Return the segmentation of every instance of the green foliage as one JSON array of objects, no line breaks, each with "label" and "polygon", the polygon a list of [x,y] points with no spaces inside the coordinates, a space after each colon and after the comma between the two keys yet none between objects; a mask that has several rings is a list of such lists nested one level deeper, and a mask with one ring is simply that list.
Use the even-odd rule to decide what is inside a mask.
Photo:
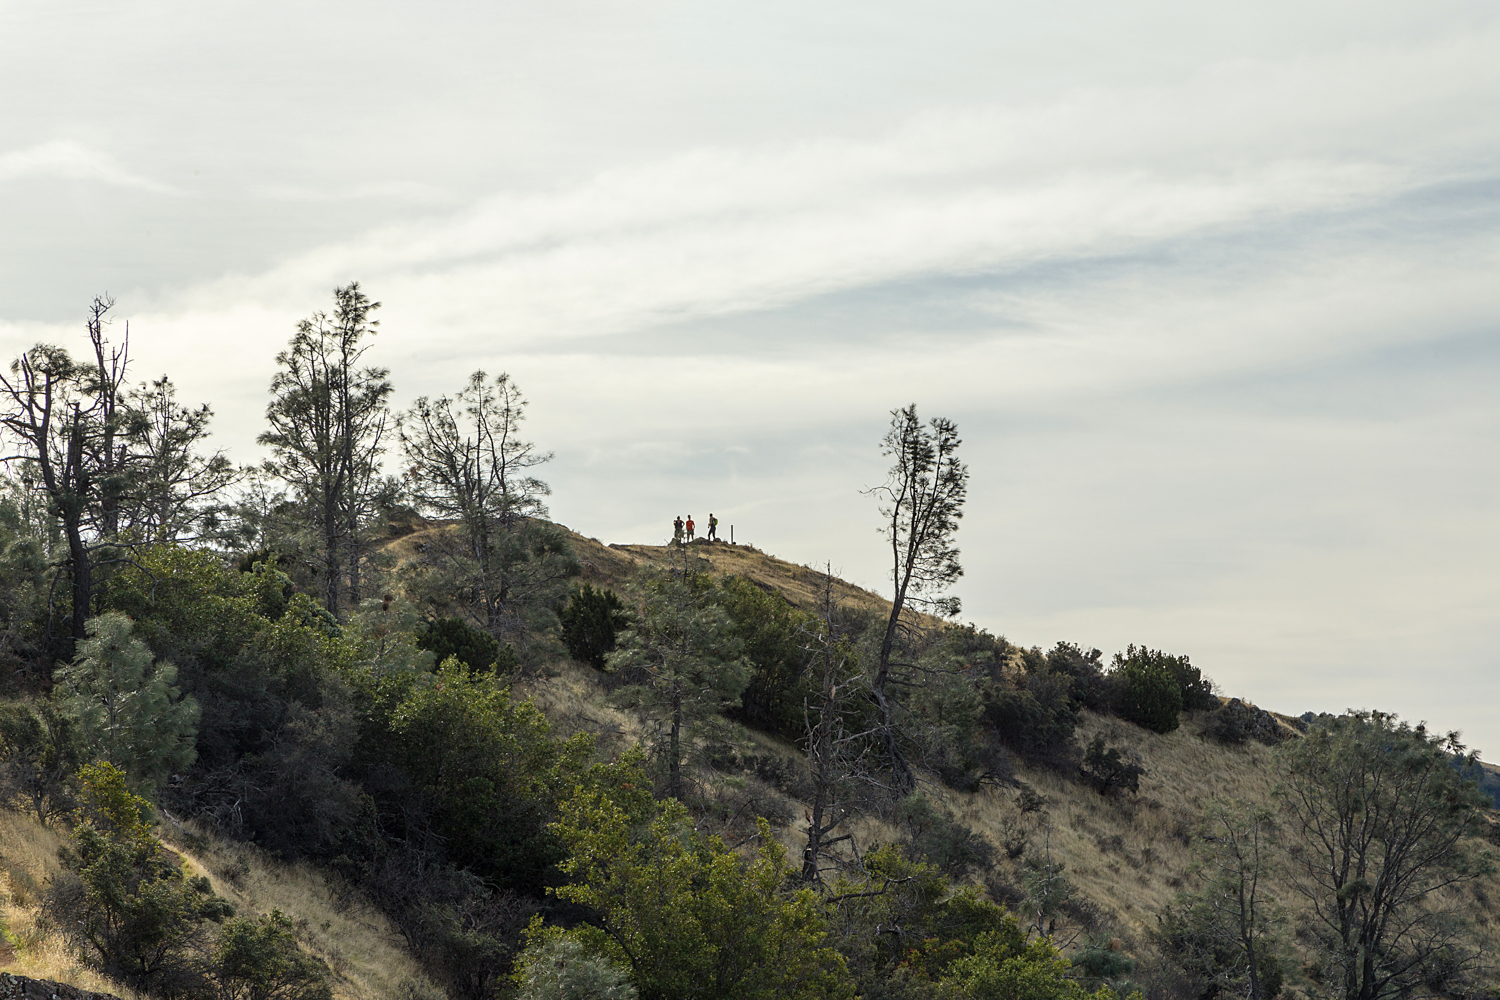
[{"label": "green foliage", "polygon": [[547,718],[529,701],[516,701],[493,675],[472,674],[454,658],[439,667],[431,683],[418,684],[411,676],[392,679],[380,692],[389,713],[366,737],[367,764],[401,774],[409,785],[377,803],[392,811],[392,824],[406,823],[410,835],[430,833],[446,841],[449,861],[472,869],[504,887],[537,894],[548,880],[550,867],[562,857],[557,839],[545,829],[555,797],[573,782],[592,753],[591,737],[582,733],[562,743],[553,739]]},{"label": "green foliage", "polygon": [[[1176,715],[1182,711],[1200,711],[1218,708],[1220,703],[1213,690],[1213,683],[1193,666],[1187,655],[1174,655],[1131,644],[1124,654],[1115,654],[1110,679],[1116,688],[1116,709],[1122,717],[1158,732],[1169,732],[1177,728]],[[1177,691],[1175,699],[1167,693],[1163,674]],[[1170,709],[1175,702],[1176,712]]]},{"label": "green foliage", "polygon": [[[362,601],[358,609],[351,613],[341,629],[341,638],[352,648],[353,660],[358,670],[380,675],[396,672],[414,672],[430,673],[435,665],[446,656],[438,657],[421,642],[427,624],[409,602],[386,595],[379,599],[370,598]],[[490,663],[480,663],[475,668],[486,668]]]},{"label": "green foliage", "polygon": [[620,635],[617,650],[606,659],[611,670],[642,679],[633,692],[639,705],[658,726],[652,749],[667,765],[667,793],[680,798],[684,795],[683,764],[694,737],[713,725],[723,711],[736,705],[749,680],[750,669],[742,655],[743,641],[736,636],[727,612],[713,602],[705,581],[668,575],[647,576],[637,591],[638,603],[631,628]]},{"label": "green foliage", "polygon": [[985,871],[993,864],[995,851],[989,842],[969,828],[936,809],[927,797],[919,793],[913,793],[897,805],[897,816],[908,839],[908,845],[912,858],[930,863],[949,878],[958,879],[975,870]]},{"label": "green foliage", "polygon": [[573,658],[602,670],[607,656],[614,651],[618,633],[629,625],[624,603],[614,592],[604,588],[596,589],[586,582],[571,595],[567,604],[559,615],[564,643]]},{"label": "green foliage", "polygon": [[674,1000],[708,996],[730,1000],[852,997],[852,986],[842,959],[827,943],[827,929],[814,892],[783,889],[793,874],[767,824],[761,820],[758,850],[747,862],[716,838],[698,834],[685,808],[674,799],[656,803],[639,793],[648,783],[638,755],[596,770],[596,780],[564,803],[556,828],[570,852],[562,866],[571,881],[555,891],[560,898],[591,908],[598,916],[598,926],[572,930],[587,952],[627,965],[644,1000]]},{"label": "green foliage", "polygon": [[625,970],[605,956],[589,954],[578,939],[564,935],[538,933],[519,961],[516,978],[519,985],[518,1000],[636,1000],[638,993],[628,980]]},{"label": "green foliage", "polygon": [[1070,964],[1047,938],[1038,938],[1016,952],[1012,941],[1001,937],[984,938],[971,954],[954,962],[943,981],[941,997],[957,1000],[1114,1000],[1116,994],[1106,986],[1090,994],[1073,975]]},{"label": "green foliage", "polygon": [[1266,888],[1273,870],[1270,861],[1272,819],[1268,812],[1239,804],[1232,808],[1216,804],[1206,807],[1194,844],[1197,860],[1190,870],[1197,881],[1196,887],[1180,894],[1160,919],[1158,938],[1164,949],[1193,978],[1203,994],[1230,993],[1254,1000],[1273,1000],[1282,990],[1284,975],[1278,956],[1281,944],[1275,931],[1277,912]]},{"label": "green foliage", "polygon": [[329,969],[321,960],[300,950],[292,930],[292,922],[277,909],[257,919],[238,918],[227,921],[221,930],[213,953],[212,974],[218,988],[218,1000],[332,1000]]},{"label": "green foliage", "polygon": [[721,580],[714,598],[730,617],[732,636],[740,641],[751,672],[739,706],[729,714],[750,726],[795,740],[805,735],[804,702],[809,690],[805,668],[807,654],[803,648],[810,617],[792,606],[779,592],[769,591],[744,578],[732,577]]},{"label": "green foliage", "polygon": [[1110,678],[1115,690],[1115,709],[1122,718],[1158,733],[1168,733],[1178,728],[1180,714],[1183,708],[1183,691],[1175,673],[1171,670],[1162,654],[1131,645],[1126,655],[1116,654]]},{"label": "green foliage", "polygon": [[185,769],[196,757],[196,727],[200,710],[194,698],[181,696],[176,684],[176,668],[168,662],[154,662],[151,650],[132,634],[132,622],[122,614],[111,612],[89,620],[78,660],[57,670],[56,677],[65,711],[75,721],[82,744],[122,768],[131,778],[134,787],[150,796],[172,772]]},{"label": "green foliage", "polygon": [[1121,980],[1134,971],[1135,961],[1118,947],[1118,942],[1099,941],[1091,943],[1073,956],[1072,962],[1078,972],[1088,979],[1109,982]]},{"label": "green foliage", "polygon": [[432,652],[435,663],[441,663],[453,657],[473,670],[493,670],[500,653],[500,643],[494,637],[459,618],[448,617],[432,620],[417,638],[417,646],[422,650]]},{"label": "green foliage", "polygon": [[52,816],[71,807],[71,782],[83,760],[71,719],[51,700],[40,700],[34,703],[18,702],[0,704],[0,783],[7,795],[21,795],[36,813],[38,820],[44,823]]},{"label": "green foliage", "polygon": [[47,908],[73,943],[90,954],[106,972],[121,977],[136,988],[149,988],[180,974],[190,962],[204,920],[221,921],[233,912],[228,903],[213,894],[206,878],[188,876],[182,865],[151,836],[146,820],[150,804],[129,790],[126,776],[112,764],[103,762],[85,767],[80,773],[83,803],[71,850],[64,854],[65,872],[48,884]]},{"label": "green foliage", "polygon": [[1100,661],[1102,654],[1098,649],[1091,649],[1086,652],[1078,645],[1060,641],[1045,656],[1047,669],[1055,675],[1068,677],[1072,681],[1070,692],[1074,700],[1083,707],[1096,712],[1108,711],[1110,700],[1109,684]]},{"label": "green foliage", "polygon": [[1074,738],[1079,712],[1078,706],[1072,696],[1072,680],[1069,675],[1053,671],[1040,655],[1023,659],[1026,669],[1014,687],[1002,682],[993,686],[986,698],[985,720],[1005,743],[1030,762],[1055,766],[1067,766],[1071,760],[1076,760]]},{"label": "green foliage", "polygon": [[1126,790],[1134,793],[1139,791],[1139,778],[1147,772],[1133,755],[1128,755],[1119,748],[1107,747],[1103,734],[1094,737],[1085,753],[1081,772],[1102,796],[1118,790]]},{"label": "green foliage", "polygon": [[1451,929],[1468,915],[1447,907],[1441,890],[1479,878],[1493,869],[1492,857],[1473,839],[1483,828],[1487,797],[1459,771],[1477,758],[1459,742],[1457,733],[1438,736],[1382,712],[1352,711],[1313,725],[1304,737],[1284,743],[1277,751],[1284,781],[1278,791],[1281,813],[1300,845],[1291,857],[1292,886],[1312,904],[1316,929],[1334,990],[1351,1000],[1372,1000],[1409,994],[1430,969],[1444,965],[1445,991],[1465,988],[1460,975],[1477,956],[1461,953]]}]

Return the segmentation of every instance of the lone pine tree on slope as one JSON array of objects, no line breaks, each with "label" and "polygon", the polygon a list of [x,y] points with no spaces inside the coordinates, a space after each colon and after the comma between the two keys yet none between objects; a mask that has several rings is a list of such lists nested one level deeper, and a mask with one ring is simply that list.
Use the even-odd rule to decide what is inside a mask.
[{"label": "lone pine tree on slope", "polygon": [[915,631],[921,613],[952,617],[960,612],[959,598],[941,593],[963,573],[954,539],[965,500],[969,473],[956,454],[961,443],[955,423],[945,418],[934,418],[924,426],[913,405],[892,411],[891,427],[883,441],[883,453],[893,459],[886,483],[867,491],[877,498],[883,522],[881,532],[891,548],[893,592],[892,605],[870,682],[871,695],[879,709],[886,756],[897,791],[905,795],[914,789],[915,777],[900,747],[898,713],[892,689],[902,679],[896,675],[906,666],[897,660],[900,644]]}]

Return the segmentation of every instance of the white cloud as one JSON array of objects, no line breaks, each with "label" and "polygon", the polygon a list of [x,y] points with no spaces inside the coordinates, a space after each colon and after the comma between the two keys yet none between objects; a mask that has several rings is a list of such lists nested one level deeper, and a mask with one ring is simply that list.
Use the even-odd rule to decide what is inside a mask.
[{"label": "white cloud", "polygon": [[30,178],[84,180],[119,187],[140,189],[158,194],[178,194],[174,188],[132,172],[120,165],[110,157],[79,143],[62,140],[56,140],[0,154],[0,183]]}]

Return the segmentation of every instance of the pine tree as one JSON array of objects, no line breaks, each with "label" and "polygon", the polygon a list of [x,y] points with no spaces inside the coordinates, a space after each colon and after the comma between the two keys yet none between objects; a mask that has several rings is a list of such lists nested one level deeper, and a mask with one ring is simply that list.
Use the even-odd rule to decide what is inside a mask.
[{"label": "pine tree", "polygon": [[390,493],[390,485],[380,478],[380,464],[388,415],[387,401],[392,389],[388,368],[359,367],[379,322],[369,317],[381,304],[370,300],[356,282],[334,290],[335,306],[331,313],[319,312],[301,322],[287,349],[276,356],[280,370],[273,377],[267,415],[270,429],[257,438],[273,452],[264,471],[288,484],[317,534],[316,547],[326,609],[338,616],[345,606],[358,606],[361,598],[361,564],[366,545],[364,529]]},{"label": "pine tree", "polygon": [[734,637],[732,623],[723,609],[711,601],[708,583],[686,572],[648,577],[638,589],[633,627],[617,636],[617,649],[606,658],[609,669],[640,676],[644,707],[657,721],[661,732],[655,749],[668,765],[667,794],[680,799],[684,793],[683,764],[694,737],[719,718],[722,711],[737,704],[750,678],[750,668],[742,655],[742,642]]},{"label": "pine tree", "polygon": [[870,681],[870,694],[880,710],[886,753],[897,791],[905,796],[915,788],[915,778],[900,747],[898,713],[892,688],[901,683],[898,647],[917,627],[916,611],[950,617],[960,613],[959,598],[940,593],[963,574],[954,540],[966,495],[969,472],[956,455],[961,442],[954,422],[938,417],[923,425],[914,405],[892,411],[891,427],[883,441],[883,454],[894,459],[886,483],[869,491],[878,499],[892,561],[892,605]]},{"label": "pine tree", "polygon": [[200,708],[192,696],[182,696],[176,686],[176,669],[171,663],[157,662],[144,642],[132,636],[132,621],[113,611],[89,620],[76,661],[58,668],[55,676],[65,711],[74,719],[83,745],[126,772],[135,791],[150,797],[171,773],[186,769],[196,758],[196,729]]}]

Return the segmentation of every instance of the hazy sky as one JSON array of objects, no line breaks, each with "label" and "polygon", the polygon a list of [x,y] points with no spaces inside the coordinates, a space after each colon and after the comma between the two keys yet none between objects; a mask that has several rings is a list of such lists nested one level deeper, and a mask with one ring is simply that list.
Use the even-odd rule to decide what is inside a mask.
[{"label": "hazy sky", "polygon": [[1188,654],[1228,692],[1286,712],[1378,706],[1464,733],[1492,759],[1500,754],[1500,399],[1500,8],[1493,3],[920,3],[544,3],[0,2],[0,346],[7,358],[42,338],[78,348],[88,300],[107,290],[130,326],[139,379],[170,372],[187,400],[214,404],[216,444],[252,461],[274,357],[299,318],[328,304],[333,286],[356,279],[385,304],[373,358],[392,368],[400,402],[457,389],[471,370],[510,371],[532,400],[529,435],[553,451],[554,517],[604,541],[661,541],[674,514],[717,515],[744,541],[888,590],[873,503],[859,492],[884,477],[878,442],[896,405],[957,420],[974,480],[962,529],[964,617],[1030,646],[1065,639],[1113,651],[1132,641]]}]

